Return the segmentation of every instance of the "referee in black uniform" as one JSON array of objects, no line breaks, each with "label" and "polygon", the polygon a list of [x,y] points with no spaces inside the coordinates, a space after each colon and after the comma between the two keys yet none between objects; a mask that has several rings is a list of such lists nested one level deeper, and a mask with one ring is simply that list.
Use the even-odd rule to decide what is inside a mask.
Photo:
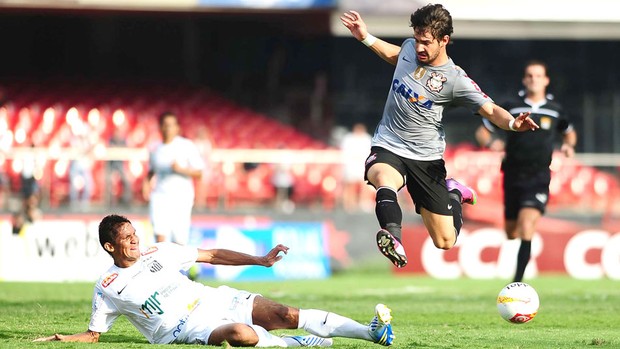
[{"label": "referee in black uniform", "polygon": [[501,168],[504,175],[503,179],[505,228],[508,239],[521,238],[521,243],[518,253],[514,282],[522,281],[524,272],[531,256],[531,242],[537,222],[544,212],[548,201],[551,172],[549,167],[551,163],[554,144],[558,134],[562,136],[561,151],[568,157],[573,157],[577,136],[572,125],[564,116],[560,105],[552,100],[551,96],[545,93],[550,80],[547,74],[547,65],[541,61],[529,61],[525,67],[523,80],[524,90],[513,100],[501,105],[514,116],[527,111],[531,112],[530,117],[541,127],[535,132],[508,132],[497,128],[483,118],[483,123],[476,132],[476,139],[481,146],[500,151],[504,150],[505,154]]}]

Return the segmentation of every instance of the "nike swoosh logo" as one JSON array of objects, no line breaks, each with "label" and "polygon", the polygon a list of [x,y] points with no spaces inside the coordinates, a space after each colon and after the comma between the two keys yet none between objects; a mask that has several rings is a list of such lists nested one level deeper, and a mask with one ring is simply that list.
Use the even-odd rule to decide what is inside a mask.
[{"label": "nike swoosh logo", "polygon": [[452,209],[452,205],[448,205],[447,207],[450,211]]},{"label": "nike swoosh logo", "polygon": [[[119,296],[128,285],[130,283],[127,283],[122,289],[118,291],[118,294]],[[135,275],[131,277],[130,281],[132,280],[142,272],[143,271],[138,271]]]},{"label": "nike swoosh logo", "polygon": [[404,61],[411,63],[411,61],[406,58],[408,57],[404,56],[402,57]]}]

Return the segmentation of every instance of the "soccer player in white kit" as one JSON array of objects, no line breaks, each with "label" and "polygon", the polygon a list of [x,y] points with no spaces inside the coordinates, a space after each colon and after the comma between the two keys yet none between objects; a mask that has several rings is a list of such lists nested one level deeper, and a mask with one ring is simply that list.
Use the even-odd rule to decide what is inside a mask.
[{"label": "soccer player in white kit", "polygon": [[[279,244],[262,257],[221,249],[205,250],[168,242],[158,243],[145,250],[141,250],[135,228],[127,218],[119,215],[108,215],[99,223],[99,237],[101,245],[113,258],[114,264],[103,274],[95,285],[90,323],[87,331],[71,335],[56,335],[39,338],[34,341],[53,341],[98,342],[101,333],[108,331],[119,316],[123,315],[152,343],[164,344],[177,343],[219,345],[225,342],[233,346],[280,347],[324,347],[333,345],[332,337],[342,337],[366,340],[386,346],[392,344],[394,337],[390,322],[391,310],[381,303],[375,307],[375,315],[368,326],[334,313],[312,309],[299,309],[280,304],[256,294],[223,286],[213,288],[190,280],[178,270],[186,270],[195,262],[228,265],[260,265],[269,267],[282,259],[280,252],[287,253],[288,248]],[[268,332],[277,329],[303,329],[313,335],[277,337]]]},{"label": "soccer player in white kit", "polygon": [[[191,215],[195,197],[193,179],[201,177],[205,164],[197,148],[191,140],[180,136],[180,129],[177,116],[170,112],[164,112],[159,119],[162,136],[162,143],[158,145],[150,152],[149,165],[149,171],[143,185],[143,194],[149,202],[149,214],[155,237],[157,242],[170,241],[182,244],[187,244],[191,225]],[[154,187],[151,186],[154,180]]]}]

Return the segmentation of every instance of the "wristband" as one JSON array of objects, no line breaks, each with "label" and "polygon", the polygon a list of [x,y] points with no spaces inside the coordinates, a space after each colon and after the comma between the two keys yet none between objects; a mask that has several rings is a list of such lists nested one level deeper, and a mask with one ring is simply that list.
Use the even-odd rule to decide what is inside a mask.
[{"label": "wristband", "polygon": [[362,43],[368,47],[372,46],[375,43],[377,39],[376,37],[369,33],[367,35],[361,42]]},{"label": "wristband", "polygon": [[512,119],[509,123],[509,129],[513,131],[517,131],[518,130],[514,128],[514,125],[515,119]]}]

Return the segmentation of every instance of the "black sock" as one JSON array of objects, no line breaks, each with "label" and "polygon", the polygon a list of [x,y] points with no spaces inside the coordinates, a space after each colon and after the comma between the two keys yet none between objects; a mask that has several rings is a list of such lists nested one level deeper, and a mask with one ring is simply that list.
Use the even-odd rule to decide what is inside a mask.
[{"label": "black sock", "polygon": [[459,191],[455,189],[449,193],[450,202],[452,207],[453,219],[453,224],[455,228],[456,237],[458,238],[459,233],[461,228],[463,224],[462,210],[461,199],[461,195]]},{"label": "black sock", "polygon": [[522,240],[518,253],[517,260],[517,264],[516,273],[514,278],[514,282],[521,282],[523,278],[524,272],[529,261],[531,256],[531,241],[526,240]]},{"label": "black sock", "polygon": [[401,243],[402,211],[397,201],[397,193],[392,189],[384,187],[380,187],[376,193],[376,204],[375,211],[380,227],[387,230]]}]

